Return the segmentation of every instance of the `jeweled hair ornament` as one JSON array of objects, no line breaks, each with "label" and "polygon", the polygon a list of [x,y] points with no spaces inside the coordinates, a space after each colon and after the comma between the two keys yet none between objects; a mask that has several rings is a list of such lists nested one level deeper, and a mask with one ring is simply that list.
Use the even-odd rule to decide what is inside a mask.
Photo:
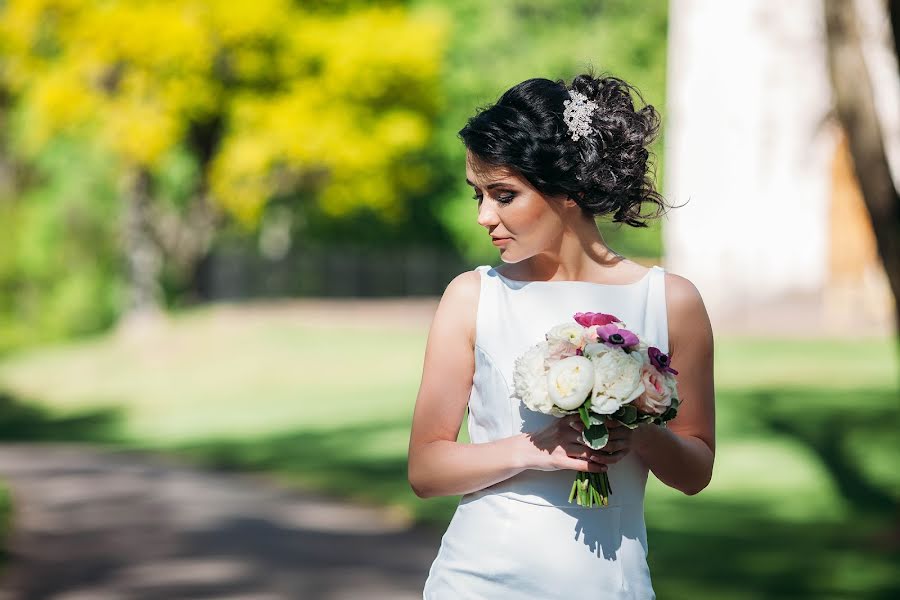
[{"label": "jeweled hair ornament", "polygon": [[596,102],[589,100],[587,96],[575,90],[569,90],[570,99],[563,102],[565,108],[563,113],[563,117],[568,127],[572,140],[577,141],[581,137],[585,137],[593,132],[590,123],[592,114],[599,107]]}]

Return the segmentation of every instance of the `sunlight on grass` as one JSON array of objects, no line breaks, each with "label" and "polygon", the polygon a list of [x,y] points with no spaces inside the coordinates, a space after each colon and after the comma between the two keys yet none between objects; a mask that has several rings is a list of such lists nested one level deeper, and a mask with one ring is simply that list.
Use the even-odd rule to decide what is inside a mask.
[{"label": "sunlight on grass", "polygon": [[125,433],[146,442],[170,443],[212,435],[255,435],[300,427],[333,427],[342,418],[356,423],[374,418],[411,416],[419,381],[425,338],[421,329],[375,330],[326,329],[285,322],[223,323],[213,308],[176,319],[173,324],[139,344],[111,335],[88,342],[51,348],[13,357],[0,364],[0,382],[19,395],[69,410],[104,404],[127,405],[129,413]]},{"label": "sunlight on grass", "polygon": [[812,385],[817,384],[826,385],[830,388],[852,388],[858,386],[896,386],[900,375],[900,358],[897,354],[896,344],[886,336],[873,339],[827,339],[819,340],[755,338],[751,337],[716,337],[716,388],[721,389],[764,385],[771,386]]}]

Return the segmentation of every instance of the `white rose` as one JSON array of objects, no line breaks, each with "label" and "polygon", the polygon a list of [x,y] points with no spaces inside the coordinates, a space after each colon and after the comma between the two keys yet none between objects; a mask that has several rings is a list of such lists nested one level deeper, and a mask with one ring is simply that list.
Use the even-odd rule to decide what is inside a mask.
[{"label": "white rose", "polygon": [[513,376],[514,390],[514,396],[522,401],[529,409],[544,413],[551,413],[553,403],[548,393],[546,361],[547,347],[546,341],[533,346],[515,360]]},{"label": "white rose", "polygon": [[566,342],[577,346],[581,346],[584,340],[585,330],[582,326],[577,323],[562,323],[551,328],[546,335],[546,340],[551,343],[556,342]]},{"label": "white rose", "polygon": [[594,366],[595,378],[592,394],[591,410],[599,414],[612,414],[622,406],[634,400],[642,394],[645,390],[642,380],[643,359],[639,353],[629,353],[618,347],[610,347],[598,342],[585,348],[585,355],[589,357]]},{"label": "white rose", "polygon": [[549,395],[555,405],[561,409],[566,410],[576,409],[582,405],[593,388],[595,377],[593,365],[590,360],[582,356],[570,356],[552,364],[547,375],[547,383]]},{"label": "white rose", "polygon": [[548,359],[551,361],[557,361],[564,358],[577,355],[578,348],[583,345],[585,332],[583,328],[576,323],[563,323],[552,328],[545,336],[548,344]]}]

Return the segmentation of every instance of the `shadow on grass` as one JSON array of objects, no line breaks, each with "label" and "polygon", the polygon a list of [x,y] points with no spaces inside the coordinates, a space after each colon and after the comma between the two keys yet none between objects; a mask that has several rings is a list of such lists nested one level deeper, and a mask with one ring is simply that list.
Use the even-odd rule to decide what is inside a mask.
[{"label": "shadow on grass", "polygon": [[114,443],[122,441],[120,433],[125,411],[120,407],[108,407],[96,408],[63,415],[36,404],[23,401],[0,389],[0,441],[32,442],[41,441],[60,441]]},{"label": "shadow on grass", "polygon": [[[900,507],[897,496],[867,473],[863,460],[880,458],[893,462],[900,451],[900,405],[897,392],[881,389],[870,390],[796,391],[789,402],[780,401],[787,395],[783,390],[757,390],[748,394],[749,401],[760,408],[757,416],[769,432],[803,444],[812,452],[828,472],[838,491],[854,512],[860,515],[878,515],[895,520],[895,529],[900,523],[896,521]],[[815,410],[819,401],[826,409]],[[854,453],[854,444],[864,446]],[[896,481],[889,482],[896,488]]]},{"label": "shadow on grass", "polygon": [[344,498],[381,505],[392,505],[404,508],[416,522],[439,530],[445,527],[459,500],[459,496],[423,499],[416,496],[408,484],[406,454],[393,452],[371,453],[372,443],[389,438],[408,440],[408,422],[386,421],[347,426],[332,430],[305,430],[251,439],[212,439],[184,444],[169,448],[201,465],[215,469],[266,472],[285,482],[308,487]]},{"label": "shadow on grass", "polygon": [[894,567],[900,554],[880,537],[882,520],[867,518],[844,524],[796,523],[773,519],[764,506],[720,501],[702,501],[697,496],[678,524],[648,521],[649,561],[658,598],[722,598],[737,599],[854,598],[875,600],[900,597],[900,579]]}]

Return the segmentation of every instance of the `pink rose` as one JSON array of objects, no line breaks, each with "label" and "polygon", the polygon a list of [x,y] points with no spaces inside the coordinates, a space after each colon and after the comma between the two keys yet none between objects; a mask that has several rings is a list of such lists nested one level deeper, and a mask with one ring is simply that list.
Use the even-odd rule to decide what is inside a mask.
[{"label": "pink rose", "polygon": [[663,374],[655,367],[649,364],[645,364],[642,368],[641,377],[642,382],[645,388],[645,392],[635,400],[633,404],[642,412],[649,414],[660,415],[664,413],[671,404],[672,398],[672,390]]}]

